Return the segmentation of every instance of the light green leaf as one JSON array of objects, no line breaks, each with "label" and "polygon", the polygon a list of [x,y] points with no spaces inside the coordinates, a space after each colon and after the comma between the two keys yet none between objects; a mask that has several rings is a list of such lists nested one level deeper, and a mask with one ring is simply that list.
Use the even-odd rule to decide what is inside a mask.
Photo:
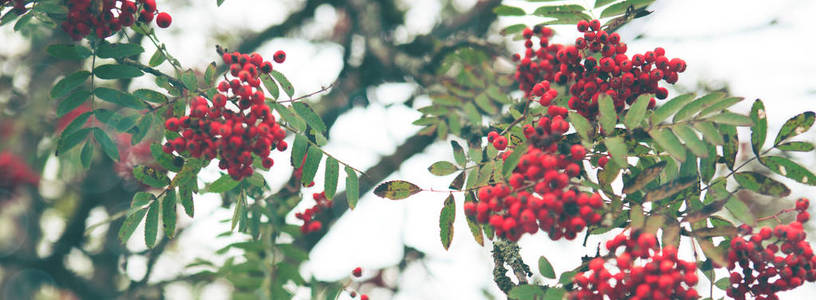
[{"label": "light green leaf", "polygon": [[570,111],[568,116],[569,122],[574,127],[581,138],[585,141],[590,141],[593,133],[593,129],[594,129],[586,118],[576,112]]},{"label": "light green leaf", "polygon": [[195,182],[191,182],[190,184],[179,185],[179,191],[178,195],[181,203],[184,209],[186,214],[190,217],[194,217],[194,206],[192,194],[192,189],[191,185],[195,185]]},{"label": "light green leaf", "polygon": [[666,151],[676,159],[682,162],[685,161],[686,155],[685,151],[683,146],[674,134],[670,131],[666,129],[654,129],[648,132],[659,146],[665,151]]},{"label": "light green leaf", "polygon": [[692,118],[696,114],[705,108],[725,97],[725,93],[712,93],[697,99],[682,107],[675,115],[673,119],[675,123],[681,122]]},{"label": "light green leaf", "polygon": [[504,5],[499,5],[493,9],[493,11],[496,15],[501,16],[522,16],[526,15],[525,11],[523,9],[516,7]]},{"label": "light green leaf", "polygon": [[347,198],[349,208],[354,209],[356,205],[359,198],[359,186],[358,177],[355,171],[351,167],[345,166],[345,171],[347,175],[346,180],[346,200]]},{"label": "light green leaf", "polygon": [[778,149],[784,151],[793,151],[808,152],[814,150],[814,145],[811,143],[807,142],[793,141],[795,142],[790,142],[781,144],[775,147]]},{"label": "light green leaf", "polygon": [[685,142],[685,146],[691,150],[696,156],[704,158],[709,156],[708,155],[706,144],[699,138],[691,127],[685,124],[677,124],[672,127],[672,132]]},{"label": "light green leaf", "polygon": [[539,273],[546,278],[556,279],[555,273],[553,267],[550,262],[549,262],[545,256],[540,256],[539,261],[538,259]]},{"label": "light green leaf", "polygon": [[759,152],[760,153],[765,141],[767,133],[767,121],[765,109],[764,105],[762,101],[756,98],[752,106],[750,115],[753,125],[751,128],[751,137],[752,149],[756,156],[759,156]]},{"label": "light green leaf", "polygon": [[516,24],[505,27],[501,31],[500,29],[500,34],[503,35],[510,35],[522,32],[524,30],[523,29],[527,28],[527,25],[523,24]]},{"label": "light green leaf", "polygon": [[614,129],[617,122],[617,113],[614,106],[612,98],[605,93],[598,97],[599,121],[602,129],[607,136],[614,133]]},{"label": "light green leaf", "polygon": [[751,126],[752,122],[750,118],[746,116],[727,111],[714,115],[706,119],[715,123],[722,124],[732,125],[737,126]]},{"label": "light green leaf", "polygon": [[695,94],[692,93],[688,94],[684,94],[676,97],[670,100],[664,104],[660,106],[652,113],[651,118],[651,124],[654,126],[665,120],[670,116],[674,114],[692,100],[695,98]]},{"label": "light green leaf", "polygon": [[181,74],[181,80],[185,87],[189,90],[194,91],[198,89],[198,82],[194,71],[190,69],[188,69]]},{"label": "light green leaf", "polygon": [[645,117],[647,108],[651,98],[651,94],[645,94],[638,97],[635,101],[630,107],[627,113],[624,118],[624,124],[629,130],[640,127]]},{"label": "light green leaf", "polygon": [[517,286],[515,286],[508,294],[509,299],[527,300],[532,300],[539,299],[544,297],[545,291],[541,287],[537,285],[522,284]]},{"label": "light green leaf", "polygon": [[795,136],[805,132],[810,129],[816,119],[816,114],[810,110],[793,117],[786,122],[782,127],[777,135],[776,140],[775,138],[774,146],[787,139]]},{"label": "light green leaf", "polygon": [[391,180],[383,183],[377,186],[374,190],[374,194],[380,197],[389,199],[394,200],[399,200],[404,199],[408,197],[421,191],[421,189],[416,185],[412,183],[406,181],[398,180]]},{"label": "light green leaf", "polygon": [[293,167],[297,168],[301,167],[304,161],[304,157],[306,154],[308,146],[309,146],[307,137],[301,134],[297,134],[292,145],[292,153],[290,157]]},{"label": "light green leaf", "polygon": [[780,197],[785,197],[789,195],[791,191],[787,186],[762,174],[755,172],[740,172],[734,174],[734,177],[739,184],[744,188],[765,195]]},{"label": "light green leaf", "polygon": [[287,78],[281,73],[275,70],[271,70],[270,75],[277,81],[280,86],[284,91],[290,98],[293,96],[294,92],[294,88]]},{"label": "light green leaf", "polygon": [[655,0],[627,0],[627,1],[616,3],[605,8],[601,13],[601,18],[605,18],[612,17],[624,14],[631,5],[635,10],[648,6]]},{"label": "light green leaf", "polygon": [[207,187],[207,192],[212,193],[221,193],[229,191],[233,189],[238,186],[240,182],[232,179],[230,175],[224,174],[221,177],[212,183]]},{"label": "light green leaf", "polygon": [[160,49],[157,49],[151,57],[148,63],[149,67],[156,67],[162,64],[166,59],[165,55],[164,55]]},{"label": "light green leaf", "polygon": [[448,250],[452,241],[453,236],[454,232],[453,224],[455,219],[455,203],[454,198],[451,193],[444,202],[443,208],[440,212],[439,224],[440,230],[440,239],[443,246],[447,250]]},{"label": "light green leaf", "polygon": [[621,137],[609,137],[604,140],[604,142],[611,156],[613,161],[620,167],[625,168],[628,166],[627,158],[627,149],[626,145]]},{"label": "light green leaf", "polygon": [[457,171],[458,169],[455,164],[445,161],[439,161],[434,163],[428,168],[429,172],[435,175],[439,176],[443,176],[451,174]]},{"label": "light green leaf", "polygon": [[723,145],[724,143],[723,136],[717,129],[712,122],[699,122],[694,124],[694,127],[703,135],[704,139],[710,143],[717,145]]},{"label": "light green leaf", "polygon": [[749,225],[754,226],[756,223],[753,214],[748,206],[741,200],[735,197],[730,197],[726,203],[725,208],[735,217],[742,222]]},{"label": "light green leaf", "polygon": [[329,200],[333,199],[336,192],[338,182],[339,172],[339,164],[337,160],[331,157],[327,157],[326,162],[324,180],[324,191],[326,196]]},{"label": "light green leaf", "polygon": [[321,133],[325,133],[327,129],[326,125],[320,117],[314,111],[308,104],[301,102],[295,102],[292,106],[297,114],[305,120],[308,125]]},{"label": "light green leaf", "polygon": [[279,89],[277,84],[272,78],[269,74],[262,74],[259,76],[263,84],[271,95],[272,99],[278,99],[279,95]]}]

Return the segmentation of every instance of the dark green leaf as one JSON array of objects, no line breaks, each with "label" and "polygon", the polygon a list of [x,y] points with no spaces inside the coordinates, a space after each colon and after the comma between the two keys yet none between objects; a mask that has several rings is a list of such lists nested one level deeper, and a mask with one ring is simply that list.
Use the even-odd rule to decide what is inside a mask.
[{"label": "dark green leaf", "polygon": [[220,7],[223,3],[225,0],[217,0],[217,6]]},{"label": "dark green leaf", "polygon": [[457,171],[458,169],[455,164],[445,161],[439,161],[434,163],[428,168],[429,172],[435,175],[439,176],[443,176],[451,174]]},{"label": "dark green leaf", "polygon": [[714,115],[706,119],[716,123],[721,124],[725,124],[737,126],[751,126],[752,122],[750,118],[746,116],[727,111],[725,111]]},{"label": "dark green leaf", "polygon": [[137,131],[131,135],[131,144],[133,145],[137,144],[142,141],[142,140],[147,134],[151,127],[153,120],[152,114],[149,113],[144,115],[144,116],[139,123],[137,127]]},{"label": "dark green leaf", "polygon": [[359,186],[358,177],[355,171],[351,167],[345,166],[345,171],[347,175],[346,180],[346,196],[348,203],[349,208],[353,209],[356,205],[359,198]]},{"label": "dark green leaf", "polygon": [[91,50],[85,47],[80,45],[70,44],[53,44],[55,45],[50,45],[45,49],[50,55],[56,58],[70,60],[81,60],[87,58],[92,54]]},{"label": "dark green leaf", "polygon": [[614,106],[612,98],[606,94],[602,94],[598,98],[599,120],[602,129],[605,133],[605,135],[609,135],[614,133],[614,129],[617,122],[617,113]]},{"label": "dark green leaf", "polygon": [[545,297],[544,296],[545,292],[541,287],[537,285],[523,284],[516,286],[508,293],[508,297],[512,299],[525,300],[533,300]]},{"label": "dark green leaf", "polygon": [[166,192],[161,204],[162,208],[162,221],[165,234],[168,238],[173,238],[175,235],[175,231],[177,215],[176,206],[177,199],[176,196],[175,189],[171,188]]},{"label": "dark green leaf", "polygon": [[807,111],[788,120],[782,127],[777,135],[775,140],[774,145],[778,145],[781,142],[787,139],[805,132],[810,129],[814,122],[816,118],[816,114],[811,111]]},{"label": "dark green leaf", "polygon": [[80,156],[82,165],[85,169],[89,168],[92,161],[93,155],[93,145],[90,143],[85,143],[81,151],[81,155]]},{"label": "dark green leaf", "polygon": [[290,98],[293,96],[294,92],[294,88],[287,78],[281,73],[275,70],[271,70],[270,74],[277,82],[283,90]]},{"label": "dark green leaf", "polygon": [[327,129],[326,125],[320,117],[314,111],[308,104],[301,102],[295,102],[292,106],[297,114],[305,120],[308,125],[321,133],[325,133]]},{"label": "dark green leaf", "polygon": [[57,116],[60,117],[72,111],[86,101],[90,95],[90,92],[84,89],[80,89],[73,92],[67,97],[65,99],[61,100],[57,108]]},{"label": "dark green leaf", "polygon": [[188,69],[181,74],[181,80],[185,87],[189,90],[194,91],[198,89],[198,82],[194,71],[190,69]]},{"label": "dark green leaf", "polygon": [[330,201],[334,197],[337,187],[338,180],[339,174],[339,164],[337,160],[331,157],[327,157],[326,160],[324,180],[324,191],[326,196]]},{"label": "dark green leaf", "polygon": [[760,158],[760,162],[772,171],[801,183],[804,183],[810,185],[816,185],[816,176],[810,171],[787,158],[776,156],[766,156]]},{"label": "dark green leaf", "polygon": [[57,153],[64,153],[76,146],[84,140],[85,140],[90,132],[90,128],[83,128],[69,134],[63,134],[60,139],[57,149]]},{"label": "dark green leaf", "polygon": [[321,160],[323,155],[321,149],[315,146],[310,146],[307,151],[306,159],[302,171],[302,175],[301,179],[303,184],[307,185],[313,182],[315,176]]},{"label": "dark green leaf", "polygon": [[695,98],[695,94],[683,94],[672,99],[667,102],[659,107],[652,113],[651,118],[651,124],[656,125],[665,120],[670,116],[675,113],[682,108],[689,102]]},{"label": "dark green leaf", "polygon": [[473,103],[469,102],[468,102],[464,104],[463,109],[468,120],[472,125],[479,126],[482,124],[482,118],[481,114]]},{"label": "dark green leaf", "polygon": [[524,154],[524,151],[513,151],[507,158],[504,162],[502,166],[502,173],[506,179],[509,177],[520,161],[521,156]]},{"label": "dark green leaf", "polygon": [[753,226],[755,225],[755,219],[749,207],[741,200],[735,197],[730,197],[728,201],[726,202],[725,207],[735,217],[739,220],[746,224]]},{"label": "dark green leaf", "polygon": [[590,16],[585,13],[581,12],[550,12],[544,17],[555,18],[555,20],[547,21],[538,25],[564,24],[577,24],[579,21],[584,20],[588,21],[592,19]]},{"label": "dark green leaf", "polygon": [[671,156],[680,161],[685,161],[685,152],[683,146],[674,134],[670,131],[666,129],[654,129],[648,132],[659,146],[670,154]]},{"label": "dark green leaf", "polygon": [[791,191],[785,185],[762,174],[754,172],[741,172],[734,174],[734,177],[740,186],[758,193],[778,197],[785,197],[789,195]]},{"label": "dark green leaf", "polygon": [[648,191],[645,196],[643,201],[646,202],[655,201],[667,198],[676,194],[694,185],[698,182],[698,178],[694,177],[683,177],[660,186],[653,190]]},{"label": "dark green leaf", "polygon": [[627,113],[624,118],[624,124],[626,128],[630,129],[638,128],[642,124],[645,117],[647,108],[651,98],[651,94],[645,94],[638,97],[635,101],[630,107]]},{"label": "dark green leaf", "polygon": [[135,97],[133,95],[116,90],[108,88],[103,87],[99,87],[94,90],[94,94],[102,100],[119,105],[125,107],[133,108],[137,109],[141,109],[145,108],[145,105]]},{"label": "dark green leaf", "polygon": [[594,8],[598,8],[600,7],[616,1],[618,0],[596,0],[594,6]]},{"label": "dark green leaf", "polygon": [[143,208],[135,211],[129,214],[123,223],[118,233],[118,237],[122,243],[126,243],[144,217],[147,212],[148,208]]},{"label": "dark green leaf", "polygon": [[374,190],[374,194],[380,197],[387,198],[393,200],[399,200],[404,199],[408,197],[421,191],[421,189],[416,185],[412,183],[406,181],[398,180],[394,180],[385,182],[377,186]]},{"label": "dark green leaf", "polygon": [[778,149],[784,151],[795,151],[808,152],[814,150],[814,146],[813,144],[808,142],[804,142],[794,141],[795,142],[790,142],[781,144],[775,147]]},{"label": "dark green leaf", "polygon": [[279,89],[277,84],[272,78],[269,74],[262,74],[261,73],[260,78],[263,84],[271,95],[272,99],[277,99],[279,96]]},{"label": "dark green leaf", "polygon": [[302,166],[307,149],[309,145],[308,143],[308,139],[306,136],[298,134],[295,137],[292,147],[291,158],[293,167],[298,168]]},{"label": "dark green leaf", "polygon": [[564,288],[550,287],[546,290],[543,300],[561,300],[565,298],[566,291]]},{"label": "dark green leaf", "polygon": [[158,201],[153,201],[149,208],[145,222],[145,242],[148,248],[152,248],[155,244],[158,230],[158,220],[160,207]]},{"label": "dark green leaf", "polygon": [[[187,184],[179,186],[179,191],[178,196],[186,214],[190,217],[194,217],[194,205],[192,195],[192,190],[190,184]],[[191,184],[195,184],[194,182]]]},{"label": "dark green leaf", "polygon": [[467,162],[466,161],[464,150],[463,148],[458,142],[451,140],[451,147],[452,147],[455,160],[459,165],[464,167],[465,166]]},{"label": "dark green leaf", "polygon": [[149,67],[156,67],[162,64],[166,59],[165,55],[164,55],[160,49],[157,49],[151,57],[148,63]]},{"label": "dark green leaf", "polygon": [[166,96],[156,91],[147,89],[139,89],[133,92],[133,96],[148,102],[157,103],[164,103],[168,101]]},{"label": "dark green leaf", "polygon": [[78,71],[69,75],[68,75],[57,82],[51,90],[50,94],[52,98],[57,98],[62,97],[66,95],[73,90],[79,86],[90,76],[90,72],[86,71]]},{"label": "dark green leaf", "polygon": [[555,273],[553,267],[550,263],[545,256],[540,256],[539,261],[538,259],[539,273],[546,278],[556,279]]},{"label": "dark green leaf", "polygon": [[533,15],[545,17],[558,17],[565,14],[579,14],[584,12],[585,8],[580,5],[574,4],[565,4],[567,5],[547,6],[541,6],[536,9],[533,13]]},{"label": "dark green leaf", "polygon": [[13,28],[15,32],[19,31],[23,28],[27,26],[33,18],[34,14],[35,13],[29,13],[25,14],[18,19]]},{"label": "dark green leaf", "polygon": [[700,246],[706,258],[710,259],[713,262],[721,266],[728,266],[728,261],[724,252],[722,248],[715,247],[712,241],[708,239],[697,238],[698,243]]},{"label": "dark green leaf", "polygon": [[737,154],[739,146],[739,142],[737,133],[735,127],[731,125],[720,125],[719,128],[723,138],[724,144],[722,145],[723,155],[725,162],[729,169],[733,169]]},{"label": "dark green leaf", "polygon": [[522,16],[526,15],[525,11],[523,9],[516,7],[504,5],[499,5],[493,9],[493,11],[496,15],[501,16]]},{"label": "dark green leaf", "polygon": [[128,65],[110,64],[102,65],[95,68],[94,71],[95,76],[101,79],[122,79],[133,78],[138,77],[143,75],[143,72],[136,67]]},{"label": "dark green leaf", "polygon": [[660,161],[651,166],[648,167],[640,172],[631,182],[627,182],[624,184],[623,193],[626,194],[632,193],[640,190],[659,176],[663,169],[666,167],[667,163],[666,161]]},{"label": "dark green leaf", "polygon": [[101,43],[98,47],[96,51],[96,56],[102,58],[122,58],[137,55],[145,51],[140,45],[132,43]]},{"label": "dark green leaf", "polygon": [[304,131],[306,129],[306,125],[305,121],[296,115],[290,108],[277,103],[273,103],[275,110],[279,112],[283,120],[296,129],[300,131]]},{"label": "dark green leaf", "polygon": [[212,86],[215,82],[216,77],[217,75],[216,64],[215,62],[211,62],[207,67],[205,71],[204,78],[206,87],[207,86]]},{"label": "dark green leaf", "polygon": [[158,188],[162,188],[168,185],[170,182],[169,178],[162,172],[150,167],[138,165],[133,170],[134,177],[141,182],[152,187]]},{"label": "dark green leaf", "polygon": [[475,97],[474,101],[477,105],[480,108],[487,113],[491,115],[496,114],[498,110],[497,109],[495,105],[493,105],[488,97],[485,93],[480,93],[479,95]]},{"label": "dark green leaf", "polygon": [[622,2],[613,4],[604,9],[601,13],[601,18],[613,17],[624,14],[630,6],[636,10],[645,7],[655,1],[653,0],[629,0]]},{"label": "dark green leaf", "polygon": [[448,250],[452,241],[453,236],[454,232],[453,224],[455,219],[455,203],[453,195],[451,193],[444,202],[444,205],[440,213],[439,223],[440,231],[440,239],[443,246],[446,250]]},{"label": "dark green leaf", "polygon": [[731,285],[729,277],[725,277],[718,280],[713,284],[720,289],[725,291],[729,289]]},{"label": "dark green leaf", "polygon": [[113,140],[103,130],[99,128],[93,128],[93,132],[95,140],[99,143],[104,153],[105,153],[114,161],[119,161],[119,154],[117,146]]},{"label": "dark green leaf", "polygon": [[522,32],[524,30],[523,29],[527,28],[527,25],[523,24],[515,24],[506,27],[501,30],[500,33],[502,35],[510,35]]},{"label": "dark green leaf", "polygon": [[461,171],[454,179],[451,183],[450,182],[449,188],[453,190],[461,190],[464,184],[466,173],[465,171]]},{"label": "dark green leaf", "polygon": [[215,193],[221,193],[229,191],[233,189],[238,186],[240,182],[232,179],[230,175],[224,174],[221,177],[209,185],[206,192]]},{"label": "dark green leaf", "polygon": [[[472,216],[466,216],[467,223],[474,239],[480,246],[484,246],[484,236],[482,228],[479,224],[475,216],[471,215]],[[471,202],[475,203],[476,199],[472,191],[468,191],[470,192],[465,193],[465,202]],[[464,172],[461,173],[464,174]]]},{"label": "dark green leaf", "polygon": [[685,142],[685,146],[689,149],[697,156],[703,158],[708,157],[707,147],[705,143],[699,138],[691,127],[685,124],[677,124],[671,128],[672,130],[676,136],[677,136]]}]

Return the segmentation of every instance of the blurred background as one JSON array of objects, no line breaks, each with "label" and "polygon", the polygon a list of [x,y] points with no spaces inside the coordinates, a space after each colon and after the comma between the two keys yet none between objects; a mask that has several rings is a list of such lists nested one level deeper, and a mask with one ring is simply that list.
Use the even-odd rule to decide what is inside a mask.
[{"label": "blurred background", "polygon": [[[478,0],[325,0],[261,1],[227,0],[219,8],[214,0],[201,1],[159,0],[159,10],[172,13],[173,25],[156,33],[183,66],[202,72],[211,61],[218,61],[215,45],[243,52],[257,52],[269,58],[277,49],[287,51],[287,62],[275,68],[287,75],[295,87],[295,96],[309,94],[334,83],[333,89],[309,99],[330,128],[326,151],[370,175],[361,179],[361,193],[385,179],[406,179],[424,188],[446,189],[453,176],[442,178],[428,174],[427,167],[433,162],[452,158],[448,142],[417,134],[421,127],[410,124],[421,115],[415,109],[427,103],[428,74],[445,48],[483,38],[497,54],[496,70],[511,72],[510,55],[523,48],[521,42],[499,35],[499,30],[514,23],[538,24],[536,17],[495,17],[490,11],[502,1]],[[12,155],[0,161],[26,162],[36,176],[25,187],[9,190],[0,185],[0,299],[97,299],[102,298],[229,299],[233,289],[227,280],[189,280],[195,269],[184,267],[200,258],[218,263],[237,253],[235,249],[216,254],[224,245],[249,238],[243,235],[218,236],[228,230],[233,208],[212,193],[195,197],[195,220],[179,214],[179,231],[175,240],[161,239],[160,251],[148,250],[138,237],[123,245],[115,238],[122,219],[107,223],[108,218],[128,208],[137,185],[117,171],[141,160],[136,151],[117,165],[100,156],[89,172],[61,163],[49,148],[60,122],[48,93],[55,79],[82,65],[56,61],[41,50],[50,44],[70,42],[61,31],[15,31],[9,25],[0,27],[0,152]],[[689,65],[669,94],[722,90],[747,98],[734,109],[747,114],[754,98],[764,100],[771,135],[789,118],[805,110],[816,110],[816,60],[808,56],[816,46],[810,26],[816,10],[815,1],[657,1],[647,9],[654,12],[618,30],[631,52],[641,53],[659,46],[665,48],[668,56],[683,58]],[[468,232],[462,210],[457,211],[454,240],[446,252],[439,242],[438,215],[447,193],[424,192],[402,201],[386,200],[365,192],[355,210],[337,214],[336,222],[325,235],[312,236],[304,244],[310,259],[299,268],[302,277],[334,282],[348,277],[352,268],[361,266],[364,270],[360,289],[375,299],[501,299],[505,296],[493,283],[491,245],[478,246]],[[553,241],[541,234],[521,238],[521,255],[537,275],[537,259],[544,254],[558,273],[576,268],[582,255],[591,254],[607,235],[590,237],[585,248],[577,241]],[[767,216],[791,205],[797,197],[816,195],[816,189],[775,176],[794,190],[788,199],[770,199],[741,194],[756,216]],[[287,163],[279,163],[264,175],[274,191],[285,184],[293,171]],[[784,299],[808,299],[816,290],[815,284],[807,283],[802,287],[779,295]],[[555,42],[570,43],[578,35],[572,26],[555,26]],[[320,192],[323,183],[318,181],[287,220],[299,226],[293,213],[312,206],[311,192]],[[216,164],[210,164],[199,179],[199,186],[219,178]],[[151,80],[140,78],[127,83],[128,90],[155,86]],[[795,157],[811,170],[816,169],[813,153]],[[508,0],[504,2],[530,11],[541,4]],[[701,275],[700,294],[709,295],[709,283]],[[310,299],[309,289],[295,290],[296,299]],[[143,61],[156,48],[145,39]],[[274,154],[277,162],[287,162],[288,152]],[[716,288],[712,293],[717,299],[725,294]],[[172,74],[172,68],[166,64],[158,68]],[[740,140],[748,140],[748,131],[740,133]],[[592,1],[574,1],[590,8]],[[812,132],[799,139],[814,140]],[[543,284],[556,281],[538,277]],[[813,242],[813,226],[807,226]],[[690,249],[680,255],[691,257]]]}]

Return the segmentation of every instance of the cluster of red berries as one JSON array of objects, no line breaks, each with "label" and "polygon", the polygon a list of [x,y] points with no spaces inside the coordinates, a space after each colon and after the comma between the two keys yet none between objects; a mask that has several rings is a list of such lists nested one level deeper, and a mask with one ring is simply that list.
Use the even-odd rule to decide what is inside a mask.
[{"label": "cluster of red berries", "polygon": [[0,154],[0,199],[5,198],[18,187],[24,185],[36,185],[39,181],[39,176],[26,164],[24,159],[15,154],[5,151]]},{"label": "cluster of red berries", "polygon": [[191,156],[208,160],[219,157],[219,169],[227,170],[229,175],[236,180],[240,180],[253,174],[253,154],[260,157],[263,168],[269,169],[275,163],[269,156],[272,149],[283,151],[288,147],[284,140],[285,132],[276,121],[265,101],[265,95],[260,86],[259,73],[271,71],[271,63],[264,61],[261,55],[254,53],[250,55],[235,52],[223,54],[223,61],[230,66],[230,74],[236,78],[229,81],[221,81],[218,85],[218,92],[211,99],[211,104],[203,97],[197,97],[191,102],[188,114],[180,118],[171,117],[164,123],[167,130],[180,133],[180,136],[165,143],[163,150],[168,153],[189,151]]},{"label": "cluster of red berries", "polygon": [[[626,104],[631,104],[639,95],[653,93],[659,99],[665,99],[668,95],[667,89],[658,86],[658,82],[662,80],[672,84],[678,80],[678,73],[685,71],[686,64],[682,59],[676,58],[670,59],[665,56],[665,50],[659,47],[652,51],[630,57],[626,55],[627,46],[617,33],[608,33],[600,29],[600,22],[596,20],[578,22],[578,30],[585,35],[576,39],[575,43],[570,45],[550,44],[549,39],[552,35],[552,29],[538,26],[532,29],[526,28],[523,33],[526,49],[523,57],[517,54],[512,57],[519,62],[515,76],[520,88],[529,96],[535,93],[538,82],[548,81],[560,84],[572,83],[569,87],[570,97],[568,106],[588,118],[593,118],[597,113],[599,95],[604,94],[611,96],[617,109],[622,111]],[[539,48],[534,50],[533,35],[539,38]],[[656,104],[653,98],[649,105],[650,109]],[[596,59],[595,54],[600,54],[600,58]]]},{"label": "cluster of red berries", "polygon": [[[603,207],[603,201],[598,194],[588,195],[570,187],[570,178],[575,178],[580,174],[581,168],[579,164],[586,156],[586,149],[580,145],[574,145],[567,149],[561,149],[565,154],[560,151],[557,142],[570,126],[564,118],[567,112],[566,108],[553,105],[548,108],[548,113],[552,118],[545,116],[538,119],[536,126],[526,125],[523,130],[528,140],[527,148],[517,148],[513,151],[525,151],[509,179],[509,186],[503,184],[481,187],[478,192],[478,202],[467,202],[464,206],[465,213],[476,217],[478,223],[490,223],[497,235],[513,241],[517,240],[525,233],[535,233],[540,229],[548,233],[551,239],[556,240],[562,237],[572,239],[588,225],[600,223],[601,217],[595,210]],[[494,146],[505,137],[492,133]],[[501,154],[505,160],[511,151],[506,151]]]},{"label": "cluster of red berries", "polygon": [[790,290],[801,285],[806,281],[812,282],[816,281],[816,258],[810,244],[805,240],[806,234],[803,229],[803,223],[809,219],[809,215],[806,210],[809,205],[808,199],[803,198],[796,201],[796,208],[799,212],[796,221],[790,224],[780,224],[773,228],[765,226],[755,233],[751,227],[744,225],[738,229],[743,235],[732,238],[728,255],[731,287],[726,291],[728,296],[737,299],[746,299],[746,294],[750,293],[757,299],[778,299],[776,292]]},{"label": "cluster of red berries", "polygon": [[325,209],[331,208],[333,202],[326,197],[325,192],[319,193],[313,193],[313,199],[317,202],[314,206],[305,210],[305,211],[301,213],[299,212],[295,214],[295,217],[299,219],[304,221],[304,223],[301,227],[301,232],[305,234],[321,230],[322,228],[322,224],[319,220],[315,220],[314,217],[319,213]]},{"label": "cluster of red berries", "polygon": [[[356,268],[352,270],[352,275],[357,278],[361,277],[362,275],[362,271],[361,267],[356,267]],[[360,300],[367,300],[370,298],[365,294],[361,294]],[[350,293],[350,295],[352,298],[356,298],[357,294],[357,292],[352,290]]]},{"label": "cluster of red berries", "polygon": [[66,20],[61,24],[61,28],[75,40],[79,40],[91,33],[102,39],[112,35],[123,27],[132,26],[137,20],[149,24],[155,17],[157,25],[162,28],[169,27],[173,18],[166,12],[157,13],[156,0],[103,0],[99,1],[83,0],[67,0],[67,6],[69,10]]},{"label": "cluster of red berries", "polygon": [[630,299],[634,300],[645,299],[699,299],[699,294],[693,287],[697,284],[698,280],[696,263],[678,259],[676,247],[668,246],[658,249],[656,237],[652,234],[635,231],[629,235],[622,233],[606,243],[606,247],[615,259],[598,257],[589,262],[589,271],[582,273],[577,273],[573,280],[576,286],[574,291],[570,293],[568,299]]}]

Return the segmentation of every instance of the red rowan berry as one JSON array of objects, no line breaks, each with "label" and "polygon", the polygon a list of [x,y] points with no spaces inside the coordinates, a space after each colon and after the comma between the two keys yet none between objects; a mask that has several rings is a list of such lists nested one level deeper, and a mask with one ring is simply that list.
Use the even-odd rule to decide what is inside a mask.
[{"label": "red rowan berry", "polygon": [[357,267],[353,269],[352,274],[355,277],[360,277],[362,275],[362,271],[361,267]]},{"label": "red rowan berry", "polygon": [[369,300],[369,296],[365,294],[363,294],[360,296],[360,300]]},{"label": "red rowan berry", "polygon": [[284,62],[286,57],[286,53],[284,51],[280,50],[279,50],[275,52],[273,58],[276,63],[282,63]]},{"label": "red rowan berry", "polygon": [[156,17],[156,24],[161,28],[165,28],[169,27],[172,21],[172,18],[168,13],[164,12],[160,12]]}]

